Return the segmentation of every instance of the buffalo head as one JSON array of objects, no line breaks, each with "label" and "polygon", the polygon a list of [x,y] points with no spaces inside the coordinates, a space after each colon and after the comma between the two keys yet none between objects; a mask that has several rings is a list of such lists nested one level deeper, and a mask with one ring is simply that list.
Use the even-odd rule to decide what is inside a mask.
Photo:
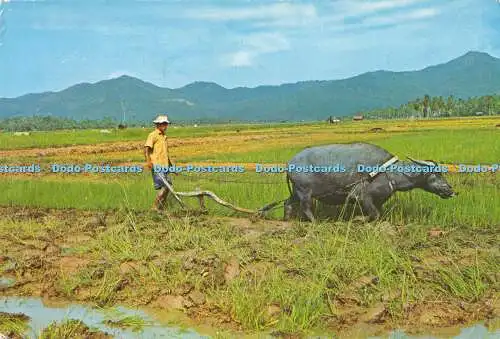
[{"label": "buffalo head", "polygon": [[[438,172],[430,171],[421,175],[421,179],[419,187],[426,191],[437,195],[444,199],[451,198],[459,193],[454,192],[451,186],[442,175]],[[436,167],[439,166],[436,162],[429,160],[419,160],[408,157],[411,161],[420,166]]]}]

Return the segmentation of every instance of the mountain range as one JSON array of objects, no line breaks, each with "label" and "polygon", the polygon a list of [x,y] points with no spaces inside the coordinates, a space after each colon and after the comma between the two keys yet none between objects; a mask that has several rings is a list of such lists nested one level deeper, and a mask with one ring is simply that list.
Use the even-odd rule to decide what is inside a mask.
[{"label": "mountain range", "polygon": [[125,76],[93,83],[81,83],[58,92],[48,92],[24,95],[16,98],[0,98],[0,119],[16,116],[49,115],[78,119],[100,119],[108,117],[118,120],[148,121],[159,113],[167,113],[176,121],[209,120],[262,121],[299,120],[321,120],[331,115],[338,117],[352,115],[357,112],[400,105],[424,95],[464,98],[500,93],[500,60],[486,53],[472,51],[448,62],[415,71],[375,71],[340,80],[307,81],[271,86],[225,88],[213,82],[195,82],[177,89],[163,88],[130,76]]}]

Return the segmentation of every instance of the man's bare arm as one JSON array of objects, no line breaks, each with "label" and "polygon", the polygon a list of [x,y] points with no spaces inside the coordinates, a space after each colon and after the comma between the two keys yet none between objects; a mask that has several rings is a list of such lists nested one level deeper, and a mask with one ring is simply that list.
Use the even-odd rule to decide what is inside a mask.
[{"label": "man's bare arm", "polygon": [[152,168],[151,154],[153,150],[152,149],[151,147],[145,146],[144,154],[145,156],[146,163],[148,168]]}]

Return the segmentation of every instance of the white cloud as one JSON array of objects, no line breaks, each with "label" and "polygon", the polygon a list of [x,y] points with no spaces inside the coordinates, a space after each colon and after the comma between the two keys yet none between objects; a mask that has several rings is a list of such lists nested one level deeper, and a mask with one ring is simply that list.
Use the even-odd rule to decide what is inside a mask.
[{"label": "white cloud", "polygon": [[[3,42],[1,41],[6,31],[6,24],[4,18],[4,9],[2,8],[0,8],[0,46],[3,46]],[[0,6],[2,6],[3,5],[2,0],[0,0]]]},{"label": "white cloud", "polygon": [[281,34],[277,33],[262,33],[260,34],[256,34],[250,35],[246,37],[242,40],[243,45],[249,46],[254,50],[260,53],[270,53],[289,49],[290,45],[289,41]]},{"label": "white cloud", "polygon": [[423,4],[431,0],[388,0],[368,1],[338,0],[322,8],[319,14],[316,7],[312,4],[277,3],[266,5],[233,7],[221,6],[216,6],[201,8],[192,8],[185,11],[184,16],[191,19],[213,21],[250,21],[254,26],[263,27],[290,27],[303,26],[311,24],[318,24],[339,23],[343,22],[346,17],[357,17],[380,13],[386,11],[390,11],[407,8],[416,5]]},{"label": "white cloud", "polygon": [[229,66],[234,67],[247,67],[252,66],[255,55],[252,52],[248,51],[239,51],[234,53],[230,54],[226,57],[227,63]]},{"label": "white cloud", "polygon": [[362,22],[362,26],[370,26],[391,25],[395,25],[401,23],[406,23],[412,21],[416,21],[425,19],[433,17],[439,14],[439,10],[435,8],[424,8],[422,9],[418,9],[410,12],[384,16],[368,18]]},{"label": "white cloud", "polygon": [[333,25],[338,26],[347,26],[345,23],[346,18],[357,18],[383,16],[389,16],[396,15],[402,11],[409,11],[413,5],[424,4],[430,0],[395,0],[389,1],[385,0],[379,1],[362,1],[342,0],[337,2],[332,3],[329,7],[330,14],[324,16],[320,18],[320,24],[323,26],[329,26]]},{"label": "white cloud", "polygon": [[[435,7],[411,8],[413,7],[396,9],[394,5],[393,6],[383,1],[369,5],[364,5],[359,8],[343,12],[345,14],[326,17],[323,18],[321,25],[327,28],[329,32],[340,32],[344,33],[351,30],[368,29],[376,27],[391,25],[402,25],[424,20],[437,16],[442,11]],[[403,6],[403,2],[408,5],[418,2],[423,2],[420,0],[402,0],[399,6]],[[352,23],[346,22],[346,17],[357,18]],[[376,9],[391,9],[388,11],[380,11]]]},{"label": "white cloud", "polygon": [[385,0],[381,1],[367,1],[363,2],[353,1],[344,1],[344,8],[345,14],[350,15],[360,15],[386,10],[390,10],[409,6],[414,4],[421,3],[425,2],[427,0]]},{"label": "white cloud", "polygon": [[226,7],[213,7],[192,9],[185,11],[185,16],[192,19],[215,21],[241,21],[245,20],[264,21],[269,24],[284,25],[298,25],[306,21],[308,22],[317,18],[317,14],[315,6],[310,4],[276,3],[278,4],[262,5],[258,6],[234,7],[230,8]]},{"label": "white cloud", "polygon": [[290,43],[282,34],[276,33],[262,33],[258,34],[254,34],[240,38],[239,43],[242,47],[238,51],[225,56],[225,64],[234,67],[247,67],[252,66],[256,58],[261,55],[283,51],[290,49]]}]

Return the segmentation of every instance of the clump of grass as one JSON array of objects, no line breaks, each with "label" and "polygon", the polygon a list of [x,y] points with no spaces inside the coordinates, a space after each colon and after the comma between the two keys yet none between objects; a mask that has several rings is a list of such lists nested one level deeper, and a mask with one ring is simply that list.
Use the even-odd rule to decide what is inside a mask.
[{"label": "clump of grass", "polygon": [[98,306],[104,307],[113,304],[116,296],[116,293],[124,288],[124,287],[128,282],[122,277],[114,270],[105,270],[103,276],[95,287],[92,291],[92,300],[96,302]]},{"label": "clump of grass", "polygon": [[10,338],[23,338],[24,334],[29,328],[28,321],[29,323],[30,318],[23,314],[16,314],[10,313],[0,312],[0,334],[6,335]]},{"label": "clump of grass", "polygon": [[[309,330],[318,326],[320,322],[321,316],[328,313],[328,309],[324,299],[324,286],[317,284],[312,284],[303,282],[299,278],[298,281],[289,281],[281,291],[283,292],[280,297],[284,315],[276,326],[280,329],[286,329],[287,331],[298,332]],[[279,284],[274,284],[272,288],[278,288]]]},{"label": "clump of grass", "polygon": [[79,277],[73,275],[69,275],[63,274],[60,278],[56,283],[56,290],[65,297],[72,297],[74,294],[75,289],[81,285],[81,283]]},{"label": "clump of grass", "polygon": [[95,244],[96,250],[105,255],[105,257],[115,261],[140,260],[144,260],[150,257],[156,245],[156,239],[139,232],[132,230],[126,225],[119,225],[118,227],[114,227],[109,229],[100,235]]},{"label": "clump of grass", "polygon": [[96,277],[96,269],[92,267],[88,267],[83,269],[78,272],[68,274],[64,272],[61,272],[58,279],[55,284],[56,291],[64,296],[69,298],[74,297],[75,293],[77,289],[86,287],[91,286],[94,281]]},{"label": "clump of grass", "polygon": [[141,317],[136,315],[131,316],[124,316],[117,320],[112,319],[108,319],[103,322],[106,326],[121,328],[126,328],[130,329],[135,332],[139,332],[143,330],[145,326],[149,326],[152,324]]},{"label": "clump of grass", "polygon": [[467,267],[461,269],[457,266],[453,267],[440,267],[437,271],[438,274],[437,289],[438,290],[446,294],[450,294],[455,297],[470,302],[476,302],[483,296],[487,289],[487,284],[483,281],[485,278],[477,261],[475,265]]},{"label": "clump of grass", "polygon": [[243,281],[239,279],[233,283],[228,291],[231,299],[230,305],[225,306],[227,312],[234,315],[234,318],[238,320],[244,328],[248,328],[258,330],[265,328],[266,319],[265,314],[266,297],[262,290],[263,280],[256,281],[250,286]]},{"label": "clump of grass", "polygon": [[112,338],[112,336],[100,331],[96,330],[90,328],[81,321],[79,320],[70,319],[60,322],[54,322],[44,329],[43,329],[39,335],[39,339],[61,339],[84,338]]}]

